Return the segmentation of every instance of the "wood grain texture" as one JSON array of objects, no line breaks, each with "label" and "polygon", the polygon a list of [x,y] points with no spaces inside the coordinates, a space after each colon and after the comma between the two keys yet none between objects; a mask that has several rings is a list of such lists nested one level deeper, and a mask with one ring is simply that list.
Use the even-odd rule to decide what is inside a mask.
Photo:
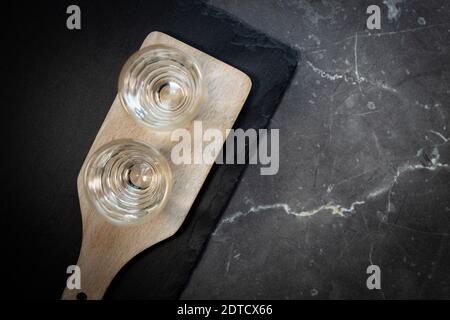
[{"label": "wood grain texture", "polygon": [[[175,165],[170,161],[170,151],[175,143],[170,140],[171,131],[165,132],[154,131],[136,122],[127,113],[116,96],[109,112],[106,117],[88,154],[87,158],[102,145],[116,139],[134,139],[146,142],[154,146],[168,159],[173,175],[173,186],[172,195],[163,211],[153,217],[144,224],[133,226],[118,226],[109,222],[90,205],[86,198],[82,177],[86,161],[82,167],[77,181],[83,227],[83,240],[77,265],[81,267],[81,290],[65,290],[62,299],[76,299],[78,292],[84,292],[88,299],[101,299],[109,284],[120,269],[137,254],[151,246],[173,235],[180,227],[188,213],[211,167],[209,164]],[[153,32],[145,39],[142,48],[153,44],[164,44],[179,48],[197,59],[202,69],[208,98],[195,120],[202,120],[203,130],[213,128],[221,130],[225,137],[226,131],[232,127],[251,89],[251,80],[246,74],[188,45],[160,32]],[[193,133],[193,124],[185,127]]]}]

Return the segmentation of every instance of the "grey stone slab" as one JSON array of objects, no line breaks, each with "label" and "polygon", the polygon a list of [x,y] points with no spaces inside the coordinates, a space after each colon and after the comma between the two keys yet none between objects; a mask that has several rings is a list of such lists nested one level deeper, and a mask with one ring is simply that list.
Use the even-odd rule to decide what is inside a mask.
[{"label": "grey stone slab", "polygon": [[[271,127],[280,129],[280,170],[276,176],[261,176],[258,166],[249,166],[236,192],[181,298],[207,298],[346,299],[381,299],[450,298],[450,120],[450,3],[444,0],[426,1],[335,1],[282,1],[260,0],[234,1],[213,0],[211,4],[226,10],[258,29],[301,50],[303,59],[297,70],[297,74],[271,122]],[[366,31],[366,7],[377,3],[382,9],[382,31]],[[373,263],[381,267],[382,290],[368,290],[366,286],[366,268]]]}]

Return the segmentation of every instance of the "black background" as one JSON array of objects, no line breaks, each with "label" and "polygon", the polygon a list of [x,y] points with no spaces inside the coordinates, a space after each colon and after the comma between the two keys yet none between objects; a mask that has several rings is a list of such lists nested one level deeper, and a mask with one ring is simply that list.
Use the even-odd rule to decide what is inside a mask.
[{"label": "black background", "polygon": [[[76,188],[76,177],[97,132],[116,94],[116,81],[121,68],[127,57],[137,50],[147,35],[156,30],[164,32],[236,67],[247,73],[253,81],[252,92],[235,126],[243,128],[266,126],[290,79],[297,63],[297,54],[291,49],[253,30],[219,11],[200,2],[146,1],[41,1],[32,5],[17,2],[5,4],[3,14],[3,91],[4,128],[9,145],[3,150],[6,198],[2,203],[7,238],[4,243],[7,253],[5,277],[10,298],[58,299],[64,287],[67,266],[76,263],[81,239],[81,219]],[[204,245],[228,201],[245,167],[228,165],[214,167],[186,221],[176,236],[144,252],[127,265],[113,282],[105,298],[155,298],[177,298],[184,287]],[[71,4],[80,5],[82,14],[82,29],[71,31],[66,28],[66,7]]]}]

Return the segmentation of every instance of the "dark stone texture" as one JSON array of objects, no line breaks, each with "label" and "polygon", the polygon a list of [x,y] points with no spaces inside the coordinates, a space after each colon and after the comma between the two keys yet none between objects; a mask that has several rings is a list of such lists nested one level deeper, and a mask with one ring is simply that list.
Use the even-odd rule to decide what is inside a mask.
[{"label": "dark stone texture", "polygon": [[[301,50],[303,59],[297,70],[297,74],[271,122],[271,128],[280,128],[280,172],[274,176],[260,176],[258,167],[250,166],[247,170],[182,297],[186,299],[198,298],[355,299],[450,299],[450,120],[450,3],[445,0],[421,1],[386,1],[398,4],[388,6],[379,1],[335,1],[212,0],[212,4],[228,11],[260,30]],[[366,8],[376,3],[382,8],[382,31],[366,31]],[[382,290],[368,290],[366,286],[366,268],[372,263],[381,266]]]},{"label": "dark stone texture", "polygon": [[[65,28],[67,6],[73,3],[68,1],[41,1],[25,8],[19,3],[6,3],[5,47],[9,50],[2,66],[6,97],[3,101],[7,130],[7,163],[4,170],[7,174],[6,207],[2,206],[7,228],[7,287],[10,298],[59,299],[65,284],[67,266],[76,263],[81,241],[81,222],[76,185],[76,177],[96,134],[116,94],[116,83],[119,72],[127,57],[137,50],[149,32],[157,30],[167,33],[246,72],[253,82],[251,94],[238,120],[238,127],[262,128],[267,124],[294,72],[298,57],[294,50],[232,19],[225,13],[196,1],[76,1],[82,12],[82,31],[70,31]],[[216,166],[209,176],[200,195],[179,232],[173,237],[142,253],[121,271],[107,293],[107,298],[146,299],[177,298],[183,289],[207,239],[211,234],[243,171],[246,166]]]}]

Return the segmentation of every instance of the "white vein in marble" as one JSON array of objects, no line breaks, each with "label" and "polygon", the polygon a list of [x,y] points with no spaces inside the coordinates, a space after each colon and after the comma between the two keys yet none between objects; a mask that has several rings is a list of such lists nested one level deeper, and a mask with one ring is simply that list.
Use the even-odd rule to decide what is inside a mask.
[{"label": "white vein in marble", "polygon": [[[389,182],[372,190],[364,199],[352,202],[348,207],[343,205],[331,202],[309,210],[295,211],[288,203],[278,203],[263,205],[253,205],[246,211],[239,211],[229,216],[222,219],[215,231],[213,235],[217,235],[218,230],[225,224],[232,224],[240,219],[253,214],[258,214],[266,211],[275,210],[280,210],[285,214],[301,218],[311,217],[321,212],[327,212],[340,217],[346,217],[355,212],[357,206],[362,206],[369,200],[388,193],[387,214],[391,211],[392,204],[391,201],[391,193],[393,188],[398,182],[401,176],[405,173],[420,170],[435,171],[441,169],[449,169],[450,167],[448,164],[440,162],[440,155],[438,147],[435,145],[431,153],[429,166],[421,163],[414,163],[406,162],[397,167],[396,173],[392,175]],[[419,149],[416,155],[417,158],[423,154],[423,149]],[[254,203],[246,198],[246,203]]]}]

